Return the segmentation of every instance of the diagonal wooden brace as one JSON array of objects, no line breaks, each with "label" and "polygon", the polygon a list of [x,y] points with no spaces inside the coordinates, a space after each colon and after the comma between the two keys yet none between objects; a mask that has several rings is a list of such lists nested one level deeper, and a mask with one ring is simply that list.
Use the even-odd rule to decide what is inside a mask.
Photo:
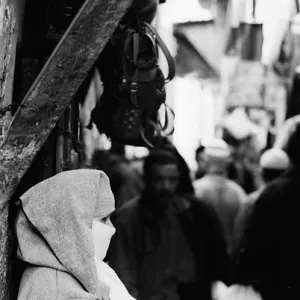
[{"label": "diagonal wooden brace", "polygon": [[86,0],[78,13],[63,36],[34,83],[22,101],[23,107],[15,114],[9,138],[3,149],[0,150],[0,278],[0,300],[9,299],[5,292],[7,284],[5,274],[9,268],[8,255],[7,206],[20,181],[30,166],[34,158],[45,142],[65,109],[69,104],[82,82],[93,65],[120,21],[132,3],[132,0]]}]

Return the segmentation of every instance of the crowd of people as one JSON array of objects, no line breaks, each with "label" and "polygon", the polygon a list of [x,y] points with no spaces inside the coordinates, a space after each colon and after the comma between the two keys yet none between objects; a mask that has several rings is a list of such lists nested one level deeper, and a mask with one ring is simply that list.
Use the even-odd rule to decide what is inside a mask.
[{"label": "crowd of people", "polygon": [[123,157],[95,152],[92,168],[65,171],[34,186],[21,197],[20,211],[16,221],[16,230],[18,241],[18,257],[27,265],[20,284],[19,299],[55,299],[88,299],[184,300],[193,298],[207,300],[249,299],[253,300],[296,299],[297,293],[300,245],[297,241],[300,186],[299,182],[300,152],[300,125],[296,124],[283,146],[269,149],[261,153],[259,161],[261,184],[257,189],[247,192],[236,177],[230,178],[229,173],[235,166],[230,145],[220,138],[198,148],[195,155],[199,168],[193,175],[183,158],[172,143],[166,140],[162,146],[154,149],[138,164],[133,165]]}]

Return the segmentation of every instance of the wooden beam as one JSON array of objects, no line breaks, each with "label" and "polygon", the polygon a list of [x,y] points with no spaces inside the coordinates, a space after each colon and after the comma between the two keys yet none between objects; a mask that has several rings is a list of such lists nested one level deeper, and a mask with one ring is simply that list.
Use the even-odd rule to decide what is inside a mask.
[{"label": "wooden beam", "polygon": [[15,31],[17,21],[16,16],[16,8],[14,3],[8,0],[0,0],[0,107],[6,105],[11,104],[12,96],[12,82],[15,58],[15,51],[16,47],[17,35]]},{"label": "wooden beam", "polygon": [[[9,266],[9,253],[7,237],[8,236],[7,219],[9,201],[13,195],[20,181],[30,166],[35,156],[47,139],[59,118],[69,104],[79,87],[101,52],[123,16],[131,4],[133,0],[86,0],[62,38],[32,86],[22,101],[23,107],[15,114],[11,131],[10,137],[5,145],[0,151],[0,224],[4,224],[0,229],[0,262],[2,266],[0,277],[0,300],[8,299],[6,276]],[[0,102],[0,109],[4,105]]]},{"label": "wooden beam", "polygon": [[[22,0],[18,2],[17,0],[0,0],[0,112],[2,107],[6,107],[12,103],[13,91],[13,81],[14,75],[16,54],[17,44],[20,36],[19,32],[21,29],[23,5],[24,3]],[[4,118],[2,118],[0,113],[0,136],[7,124],[10,119],[11,113],[7,112]]]},{"label": "wooden beam", "polygon": [[[13,82],[15,66],[16,52],[18,41],[20,37],[20,31],[22,27],[22,23],[23,7],[24,1],[12,0],[0,0],[0,109],[9,105],[12,104],[13,92]],[[7,248],[8,244],[8,209],[2,210],[1,208],[0,221],[0,299],[5,299],[7,294],[8,262]],[[11,112],[7,111],[4,115],[0,114],[0,144],[1,142],[1,136],[6,130],[11,119]],[[2,180],[2,175],[0,175],[0,183]]]}]

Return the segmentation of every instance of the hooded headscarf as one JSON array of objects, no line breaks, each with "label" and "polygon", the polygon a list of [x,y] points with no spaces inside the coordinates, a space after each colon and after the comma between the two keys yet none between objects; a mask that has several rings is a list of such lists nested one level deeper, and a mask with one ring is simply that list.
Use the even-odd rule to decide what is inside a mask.
[{"label": "hooded headscarf", "polygon": [[[79,169],[60,173],[34,186],[21,196],[22,207],[16,221],[16,231],[18,242],[18,258],[35,267],[44,267],[68,273],[78,281],[88,293],[98,296],[101,300],[104,295],[108,295],[109,287],[98,279],[94,255],[94,247],[92,235],[92,226],[93,218],[97,217],[104,218],[114,211],[114,200],[108,177],[102,171],[87,169]],[[22,280],[20,287],[20,292],[23,288],[23,295],[27,294],[24,289],[33,289],[33,286],[26,287],[26,280]]]}]

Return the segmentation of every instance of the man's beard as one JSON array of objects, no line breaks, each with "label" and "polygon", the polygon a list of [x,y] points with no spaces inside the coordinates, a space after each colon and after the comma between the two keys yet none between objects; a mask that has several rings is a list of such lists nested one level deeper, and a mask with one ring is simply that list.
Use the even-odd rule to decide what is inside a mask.
[{"label": "man's beard", "polygon": [[175,193],[170,191],[164,190],[165,191],[157,192],[153,193],[152,197],[154,198],[152,200],[154,205],[158,208],[162,209],[166,209],[171,205],[174,200],[175,196]]}]

